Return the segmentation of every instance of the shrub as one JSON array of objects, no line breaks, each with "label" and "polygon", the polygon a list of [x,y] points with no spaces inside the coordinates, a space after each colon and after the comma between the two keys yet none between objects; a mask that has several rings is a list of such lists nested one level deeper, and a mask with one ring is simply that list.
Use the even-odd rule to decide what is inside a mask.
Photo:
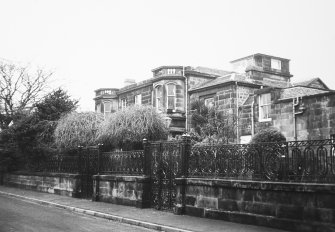
[{"label": "shrub", "polygon": [[73,112],[62,117],[59,121],[54,134],[55,139],[55,143],[58,148],[62,150],[69,150],[76,149],[79,145],[88,146],[97,145],[97,134],[98,128],[103,121],[104,117],[101,113],[87,112],[81,113]]},{"label": "shrub", "polygon": [[260,131],[251,139],[250,143],[257,143],[274,142],[285,142],[286,140],[285,136],[277,129],[275,128],[268,128]]},{"label": "shrub", "polygon": [[145,137],[149,140],[155,140],[166,139],[168,134],[168,129],[162,114],[157,113],[156,109],[151,106],[133,106],[131,107],[127,107],[126,109],[118,111],[110,115],[101,125],[98,133],[99,139],[104,145],[116,147],[125,150],[133,149],[137,149],[141,148],[142,142]]}]

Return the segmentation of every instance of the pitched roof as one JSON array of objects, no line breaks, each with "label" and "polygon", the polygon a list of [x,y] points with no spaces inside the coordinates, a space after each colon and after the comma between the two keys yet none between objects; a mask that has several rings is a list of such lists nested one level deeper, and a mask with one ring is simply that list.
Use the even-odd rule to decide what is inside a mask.
[{"label": "pitched roof", "polygon": [[[246,76],[242,74],[235,73],[231,73],[224,76],[218,77],[216,79],[208,81],[208,82],[201,83],[191,88],[189,91],[192,91],[206,88],[211,87],[222,84],[232,82],[232,81],[235,82],[241,83],[254,84],[251,79],[246,79]],[[255,84],[258,85],[260,84]]]},{"label": "pitched roof", "polygon": [[332,92],[334,92],[333,91],[314,88],[303,86],[293,86],[295,87],[291,87],[283,89],[282,89],[280,97],[280,101],[282,99],[290,99],[298,97],[308,96],[325,93]]},{"label": "pitched roof", "polygon": [[293,82],[293,86],[299,86],[312,87],[316,87],[329,90],[328,86],[319,78],[315,78],[305,81],[294,83]]}]

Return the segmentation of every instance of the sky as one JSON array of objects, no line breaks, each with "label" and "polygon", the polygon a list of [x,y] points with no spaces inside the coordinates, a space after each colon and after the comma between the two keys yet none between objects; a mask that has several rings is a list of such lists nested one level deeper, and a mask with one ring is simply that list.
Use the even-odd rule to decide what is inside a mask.
[{"label": "sky", "polygon": [[179,0],[42,0],[0,0],[0,58],[40,67],[54,72],[53,88],[62,87],[74,98],[79,99],[79,111],[94,111],[94,90],[101,88],[118,88],[123,86],[124,79],[128,78],[140,81],[152,77],[152,69],[164,65],[201,66],[226,70],[231,70],[230,61],[256,53],[262,53],[290,59],[290,71],[293,76],[292,83],[318,77],[322,79],[330,88],[335,89],[335,0],[327,0]]}]

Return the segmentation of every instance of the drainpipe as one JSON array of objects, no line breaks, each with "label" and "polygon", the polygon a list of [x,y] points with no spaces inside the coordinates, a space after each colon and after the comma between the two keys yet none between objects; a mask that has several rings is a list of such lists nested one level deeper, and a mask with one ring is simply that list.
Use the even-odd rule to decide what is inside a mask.
[{"label": "drainpipe", "polygon": [[254,96],[251,104],[251,132],[252,138],[254,136]]},{"label": "drainpipe", "polygon": [[185,79],[185,113],[186,117],[185,122],[185,131],[186,129],[185,133],[189,132],[188,131],[188,81],[186,76],[185,75],[185,66],[183,66],[182,75]]},{"label": "drainpipe", "polygon": [[238,89],[238,85],[236,81],[235,83],[236,87],[236,100],[237,98],[236,105],[236,131],[237,145],[239,142],[239,114],[238,110],[239,111],[238,107],[239,107],[238,101],[239,101]]}]

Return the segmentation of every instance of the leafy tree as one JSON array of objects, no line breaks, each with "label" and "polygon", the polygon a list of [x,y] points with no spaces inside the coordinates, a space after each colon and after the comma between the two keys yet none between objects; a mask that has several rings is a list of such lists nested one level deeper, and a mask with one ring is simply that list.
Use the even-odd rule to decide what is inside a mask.
[{"label": "leafy tree", "polygon": [[[230,115],[226,111],[214,106],[208,108],[205,104],[203,100],[196,100],[191,103],[191,111],[192,113],[191,118],[191,122],[193,130],[200,136],[202,142],[209,143],[228,143],[235,139],[236,118],[234,115]],[[197,137],[196,135],[192,137]]]},{"label": "leafy tree", "polygon": [[35,106],[37,110],[37,114],[40,120],[44,120],[55,121],[60,119],[62,115],[69,113],[77,108],[78,102],[78,100],[72,99],[70,97],[67,93],[67,92],[60,88],[50,93],[41,101],[35,104]]},{"label": "leafy tree", "polygon": [[2,131],[0,135],[3,142],[11,153],[13,157],[17,157],[24,163],[26,167],[30,165],[34,166],[45,157],[55,152],[53,134],[57,124],[57,121],[61,115],[69,112],[75,109],[78,101],[70,99],[66,92],[61,89],[59,89],[46,95],[43,100],[36,104],[35,105],[35,110],[29,114],[20,114],[20,116],[16,115],[17,118],[12,126]]}]

